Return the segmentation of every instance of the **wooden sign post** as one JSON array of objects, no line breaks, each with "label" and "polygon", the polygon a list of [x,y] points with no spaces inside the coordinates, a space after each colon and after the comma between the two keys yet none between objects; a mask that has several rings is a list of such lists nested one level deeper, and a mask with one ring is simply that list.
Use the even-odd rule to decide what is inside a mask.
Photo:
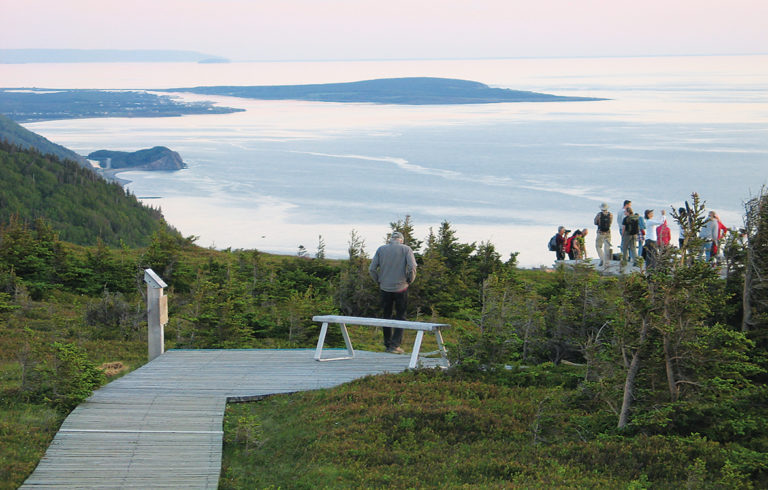
[{"label": "wooden sign post", "polygon": [[145,269],[144,281],[147,283],[147,303],[148,325],[148,358],[150,362],[164,352],[164,327],[168,321],[168,308],[167,297],[163,293],[163,289],[168,285],[151,269]]}]

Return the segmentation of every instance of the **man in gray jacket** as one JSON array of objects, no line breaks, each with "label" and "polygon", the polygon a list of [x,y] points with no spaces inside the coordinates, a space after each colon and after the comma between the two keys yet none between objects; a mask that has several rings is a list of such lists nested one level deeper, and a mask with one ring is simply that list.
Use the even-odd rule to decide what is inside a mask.
[{"label": "man in gray jacket", "polygon": [[[403,234],[397,231],[392,233],[388,243],[378,248],[370,264],[369,273],[380,289],[383,318],[388,319],[392,317],[393,306],[395,311],[395,319],[404,321],[407,304],[407,290],[411,282],[415,279],[417,267],[413,251],[409,246],[403,244]],[[400,354],[404,352],[400,346],[403,336],[403,329],[397,328],[383,327],[383,334],[384,344],[387,352]]]}]

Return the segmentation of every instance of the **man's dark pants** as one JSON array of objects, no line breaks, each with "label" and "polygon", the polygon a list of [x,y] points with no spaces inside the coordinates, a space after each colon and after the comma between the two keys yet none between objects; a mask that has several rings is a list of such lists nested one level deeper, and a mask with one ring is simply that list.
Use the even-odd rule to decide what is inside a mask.
[{"label": "man's dark pants", "polygon": [[[391,319],[393,308],[395,311],[395,320],[406,320],[405,316],[407,304],[407,290],[399,292],[390,292],[381,290],[381,303],[384,319]],[[399,347],[402,341],[403,335],[403,328],[382,327],[385,347],[391,349]]]}]

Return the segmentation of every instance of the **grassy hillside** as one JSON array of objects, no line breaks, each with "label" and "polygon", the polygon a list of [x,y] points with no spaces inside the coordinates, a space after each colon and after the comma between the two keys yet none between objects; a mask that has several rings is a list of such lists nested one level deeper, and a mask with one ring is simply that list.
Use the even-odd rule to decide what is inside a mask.
[{"label": "grassy hillside", "polygon": [[121,186],[106,181],[91,170],[81,166],[70,160],[61,160],[54,156],[20,148],[5,142],[0,142],[0,220],[7,222],[12,215],[31,222],[44,217],[63,240],[79,244],[95,244],[99,239],[113,247],[123,243],[129,246],[147,246],[153,233],[168,228],[159,210],[148,208],[131,195],[127,195]]}]

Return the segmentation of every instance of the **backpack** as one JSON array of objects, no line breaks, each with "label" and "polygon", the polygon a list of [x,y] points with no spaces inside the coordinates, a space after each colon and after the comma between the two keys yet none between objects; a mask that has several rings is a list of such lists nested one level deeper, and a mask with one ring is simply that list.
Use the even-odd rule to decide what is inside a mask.
[{"label": "backpack", "polygon": [[557,251],[557,234],[556,234],[549,240],[548,245],[548,250],[551,251]]},{"label": "backpack", "polygon": [[633,214],[634,215],[627,216],[624,221],[625,231],[628,235],[637,235],[639,231],[639,215]]},{"label": "backpack", "polygon": [[600,212],[598,215],[598,232],[609,232],[612,219],[612,216],[610,212]]},{"label": "backpack", "polygon": [[564,252],[566,253],[570,253],[572,247],[572,243],[574,238],[572,235],[572,237],[568,238],[564,246]]},{"label": "backpack", "polygon": [[657,235],[658,243],[664,246],[668,245],[670,241],[671,237],[671,231],[669,227],[666,223],[663,223],[657,227]]}]

